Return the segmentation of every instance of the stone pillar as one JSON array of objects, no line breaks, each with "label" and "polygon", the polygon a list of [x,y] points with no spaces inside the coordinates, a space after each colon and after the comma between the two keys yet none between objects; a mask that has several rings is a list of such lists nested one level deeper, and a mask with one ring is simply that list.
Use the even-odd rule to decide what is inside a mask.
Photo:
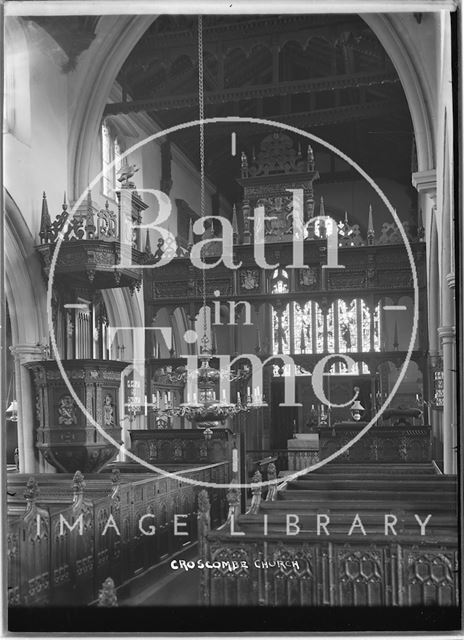
[{"label": "stone pillar", "polygon": [[417,172],[412,174],[412,183],[419,193],[418,205],[422,212],[423,223],[425,227],[425,236],[427,244],[427,286],[429,341],[429,352],[436,355],[439,349],[437,332],[439,321],[439,287],[440,277],[439,270],[438,239],[436,221],[437,176],[435,169],[426,171]]},{"label": "stone pillar", "polygon": [[457,439],[456,434],[456,386],[455,382],[456,378],[455,374],[456,364],[455,352],[456,334],[454,325],[453,326],[441,327],[438,330],[442,346],[443,360],[443,388],[444,392],[443,405],[443,462],[445,474],[455,474],[457,469],[456,458],[456,443]]},{"label": "stone pillar", "polygon": [[35,435],[34,431],[35,417],[35,400],[29,371],[23,365],[28,362],[43,359],[43,350],[39,345],[18,344],[9,348],[15,359],[16,397],[18,404],[18,433],[19,467],[20,473],[54,472],[54,469],[38,456],[35,447]]},{"label": "stone pillar", "polygon": [[[439,241],[436,204],[437,200],[437,169],[423,171],[412,173],[412,183],[419,193],[418,206],[422,213],[423,224],[425,228],[427,271],[427,314],[428,336],[428,350],[429,354],[428,363],[429,388],[433,390],[433,372],[441,357],[441,348],[439,336],[441,296],[441,283]],[[442,410],[435,410],[432,405],[429,414],[435,446],[442,448],[444,436],[444,416]],[[429,397],[428,401],[433,401],[433,397]],[[434,454],[438,453],[435,449]]]}]

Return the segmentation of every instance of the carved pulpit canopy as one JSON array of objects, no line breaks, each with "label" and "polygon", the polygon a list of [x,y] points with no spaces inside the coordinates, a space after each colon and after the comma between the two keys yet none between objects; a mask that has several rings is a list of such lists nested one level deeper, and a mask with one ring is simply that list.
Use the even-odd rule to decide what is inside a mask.
[{"label": "carved pulpit canopy", "polygon": [[[84,203],[71,215],[65,195],[61,211],[52,222],[49,212],[46,194],[43,194],[40,233],[40,244],[35,247],[41,258],[45,277],[48,279],[52,260],[58,240],[62,237],[62,242],[57,255],[54,276],[68,287],[93,290],[122,287],[141,288],[142,271],[132,265],[141,265],[153,258],[148,240],[143,251],[140,225],[142,221],[142,213],[147,207],[135,189],[135,185],[130,180],[138,168],[126,163],[121,171],[118,179],[125,194],[125,201],[121,205],[121,193],[117,192],[117,206],[110,206],[108,200],[103,208],[98,208],[92,200],[90,190]],[[125,220],[125,226],[121,227],[121,220]]]}]

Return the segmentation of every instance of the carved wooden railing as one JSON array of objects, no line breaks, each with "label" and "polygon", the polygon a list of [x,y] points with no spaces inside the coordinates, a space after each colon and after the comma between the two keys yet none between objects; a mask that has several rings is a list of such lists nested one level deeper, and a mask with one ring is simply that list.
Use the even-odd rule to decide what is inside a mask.
[{"label": "carved wooden railing", "polygon": [[[196,540],[197,496],[198,488],[174,478],[141,474],[120,474],[116,468],[111,474],[88,475],[85,480],[80,472],[72,476],[43,475],[28,479],[23,474],[15,474],[9,481],[7,548],[8,566],[8,598],[10,606],[67,605],[88,604],[96,599],[102,583],[110,576],[118,587],[131,578],[173,554],[187,543]],[[229,478],[229,463],[218,463],[187,470],[177,470],[177,474],[203,481],[226,483]],[[213,526],[218,526],[225,518],[224,492],[214,488],[210,492],[211,500],[210,518]],[[174,536],[174,514],[186,514],[179,525],[189,536]],[[155,535],[144,535],[139,526],[140,521],[145,530],[155,527]],[[63,519],[76,528],[69,530]]]},{"label": "carved wooden railing", "polygon": [[[335,463],[384,462],[406,463],[417,462],[428,462],[432,460],[432,431],[430,426],[373,426],[360,440],[334,460]],[[320,458],[324,459],[339,449],[354,438],[359,431],[366,423],[341,423],[332,427],[319,427]]]},{"label": "carved wooden railing", "polygon": [[[326,241],[312,240],[304,243],[304,264],[311,266],[297,269],[287,292],[278,294],[282,301],[295,300],[302,302],[311,299],[318,301],[326,296],[329,301],[338,296],[346,298],[347,290],[355,297],[364,298],[367,304],[371,293],[395,298],[412,294],[413,282],[409,260],[405,247],[399,244],[388,244],[372,246],[344,247],[339,248],[339,263],[347,267],[344,271],[331,270],[325,275],[327,262]],[[272,294],[272,270],[264,270],[257,266],[254,254],[254,245],[234,245],[235,263],[242,262],[243,266],[235,271],[222,264],[209,269],[206,297],[219,300],[249,300],[254,303],[272,302],[276,296]],[[173,298],[185,303],[185,298],[202,300],[201,269],[194,267],[188,257],[174,259],[165,267],[145,270],[144,275],[146,287],[146,303],[153,313]],[[425,245],[421,242],[414,242],[410,244],[417,271],[419,288],[423,288],[426,282],[425,265]],[[292,242],[281,242],[275,250],[269,249],[269,261],[277,262],[283,266],[292,264],[293,256]],[[219,297],[214,293],[219,290]]]},{"label": "carved wooden railing", "polygon": [[232,458],[233,434],[228,428],[215,428],[210,440],[206,440],[202,430],[196,429],[166,429],[130,430],[131,444],[131,450],[139,457],[154,464],[194,464],[223,461]]}]

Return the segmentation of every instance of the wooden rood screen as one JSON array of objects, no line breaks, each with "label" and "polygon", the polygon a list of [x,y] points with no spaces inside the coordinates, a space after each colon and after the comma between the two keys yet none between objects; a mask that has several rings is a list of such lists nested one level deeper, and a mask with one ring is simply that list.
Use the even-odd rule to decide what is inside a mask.
[{"label": "wooden rood screen", "polygon": [[[172,478],[141,474],[121,474],[115,469],[112,474],[101,474],[84,477],[78,472],[74,475],[44,475],[32,477],[16,474],[9,482],[8,521],[8,593],[10,606],[58,604],[72,605],[87,604],[95,600],[102,582],[110,576],[118,586],[144,570],[163,560],[197,537],[197,487]],[[177,472],[186,477],[202,481],[224,483],[229,479],[229,463],[218,463]],[[210,489],[212,524],[216,526],[223,520],[225,492],[218,489]],[[185,514],[180,530],[187,532],[188,536],[174,536],[174,514]]]}]

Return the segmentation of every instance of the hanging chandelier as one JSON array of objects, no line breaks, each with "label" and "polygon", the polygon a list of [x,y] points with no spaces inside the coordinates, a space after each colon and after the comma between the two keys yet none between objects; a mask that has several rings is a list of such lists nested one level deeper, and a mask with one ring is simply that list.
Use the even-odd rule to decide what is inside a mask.
[{"label": "hanging chandelier", "polygon": [[163,409],[154,409],[159,414],[163,414],[170,417],[184,417],[200,429],[204,429],[205,437],[211,436],[212,429],[218,427],[228,419],[240,413],[267,406],[263,401],[259,388],[255,388],[253,397],[248,393],[244,402],[239,392],[236,403],[227,402],[224,396],[222,400],[217,398],[216,389],[222,373],[210,365],[212,354],[203,343],[199,357],[200,367],[192,373],[197,379],[198,392],[194,392],[187,402],[179,404],[177,407],[169,406]]},{"label": "hanging chandelier", "polygon": [[[248,379],[250,375],[249,367],[244,367],[236,372],[229,371],[223,372],[211,366],[212,353],[207,332],[206,277],[206,269],[202,268],[202,297],[203,331],[199,355],[200,367],[192,372],[188,372],[186,367],[179,367],[167,376],[171,382],[186,382],[190,374],[197,378],[197,389],[187,401],[174,407],[170,401],[165,408],[160,409],[155,402],[154,409],[156,414],[171,417],[184,417],[198,428],[204,430],[205,439],[210,439],[212,435],[212,429],[218,427],[228,419],[240,413],[267,406],[258,387],[253,390],[253,396],[249,392],[243,400],[241,393],[237,393],[237,403],[227,402],[225,391],[222,399],[217,398],[216,391],[221,377],[226,376],[229,382]],[[200,152],[200,214],[203,218],[205,214],[205,167],[204,118],[203,39],[202,20],[201,14],[198,18],[198,56]]]}]

